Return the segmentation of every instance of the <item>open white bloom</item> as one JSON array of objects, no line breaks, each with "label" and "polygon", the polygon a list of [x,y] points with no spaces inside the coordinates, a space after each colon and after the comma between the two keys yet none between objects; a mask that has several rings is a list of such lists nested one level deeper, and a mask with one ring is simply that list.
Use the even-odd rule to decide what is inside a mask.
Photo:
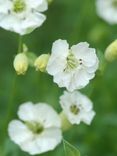
[{"label": "open white bloom", "polygon": [[48,6],[48,4],[46,0],[0,0],[0,27],[1,27],[7,30],[13,31],[22,35],[32,32],[34,29],[42,25],[46,18],[47,17],[40,12],[47,10]]},{"label": "open white bloom", "polygon": [[10,122],[8,129],[8,132],[11,139],[13,141],[20,146],[20,147],[23,151],[27,152],[32,155],[38,154],[52,150],[61,142],[62,136],[60,128],[61,128],[61,124],[59,116],[54,110],[53,108],[48,105],[44,103],[34,104],[30,102],[29,102],[22,104],[19,109],[18,114],[19,118],[23,121],[18,120],[14,120]]},{"label": "open white bloom", "polygon": [[84,95],[79,92],[80,91],[75,91],[71,93],[66,91],[65,91],[63,95],[60,98],[60,103],[62,107],[63,111],[63,112],[66,116],[71,124],[80,124],[81,121],[89,125],[90,125],[90,124],[92,120],[95,115],[95,112],[93,110],[93,105],[90,99]]},{"label": "open white bloom", "polygon": [[78,89],[80,89],[84,87],[88,84],[90,79],[94,78],[95,74],[96,69],[97,71],[98,65],[98,59],[96,55],[95,49],[91,48],[89,48],[89,44],[86,42],[82,42],[78,44],[73,46],[69,49],[69,45],[66,40],[63,40],[59,39],[53,43],[52,52],[51,57],[50,55],[49,61],[47,67],[47,72],[54,77],[54,82],[58,84],[60,88],[61,87],[65,87],[68,89],[66,90],[72,91]]},{"label": "open white bloom", "polygon": [[110,24],[117,24],[117,0],[96,0],[96,4],[97,10],[98,15],[102,18],[107,22]]}]

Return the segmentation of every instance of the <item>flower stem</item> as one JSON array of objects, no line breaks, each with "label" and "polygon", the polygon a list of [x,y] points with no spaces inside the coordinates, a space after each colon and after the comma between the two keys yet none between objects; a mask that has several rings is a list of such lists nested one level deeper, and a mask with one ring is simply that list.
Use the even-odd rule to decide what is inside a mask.
[{"label": "flower stem", "polygon": [[22,51],[22,37],[23,36],[19,35],[19,44],[18,49],[18,53],[21,53]]},{"label": "flower stem", "polygon": [[11,92],[9,96],[8,102],[6,115],[6,119],[3,126],[3,130],[2,131],[4,132],[2,136],[2,138],[3,140],[1,141],[5,141],[5,138],[7,134],[7,127],[12,115],[13,110],[14,106],[14,101],[13,103],[14,99],[16,84],[16,80],[17,76],[15,76],[17,75],[13,76],[13,78],[11,86]]}]

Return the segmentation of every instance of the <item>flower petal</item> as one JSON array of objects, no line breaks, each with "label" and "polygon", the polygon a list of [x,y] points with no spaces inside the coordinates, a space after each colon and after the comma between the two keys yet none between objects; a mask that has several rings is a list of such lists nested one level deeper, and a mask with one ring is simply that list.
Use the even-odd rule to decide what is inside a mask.
[{"label": "flower petal", "polygon": [[26,19],[20,22],[22,23],[21,28],[20,27],[18,28],[22,30],[19,30],[20,34],[22,35],[27,34],[31,32],[38,27],[40,27],[46,19],[46,16],[40,13],[36,12],[32,13],[34,14],[29,14],[27,18],[26,16]]},{"label": "flower petal", "polygon": [[35,9],[40,12],[46,11],[48,7],[48,4],[46,0],[25,0],[27,1],[27,5],[29,5],[29,7]]},{"label": "flower petal", "polygon": [[38,123],[38,122],[44,126],[44,128],[53,127],[61,127],[61,124],[59,116],[53,108],[47,104],[43,103],[33,104],[30,102],[29,102],[22,104],[19,108],[18,115],[21,120],[25,121],[34,122]]},{"label": "flower petal", "polygon": [[73,91],[77,89],[81,89],[82,88],[88,84],[90,79],[90,74],[86,73],[88,72],[82,69],[81,69],[76,72],[74,74],[71,79],[70,84],[69,82],[69,86],[67,86],[68,91]]},{"label": "flower petal", "polygon": [[52,107],[45,103],[39,103],[35,105],[35,111],[36,121],[37,121],[41,122],[44,126],[44,128],[56,127],[60,128],[61,127],[61,123],[60,118],[58,114],[56,112]]},{"label": "flower petal", "polygon": [[72,51],[72,53],[76,56],[77,56],[78,59],[82,59],[82,63],[86,66],[89,67],[93,66],[96,62],[97,61],[96,50],[93,48],[89,48],[89,44],[86,42],[82,42],[78,44],[71,47]]},{"label": "flower petal", "polygon": [[35,111],[34,106],[32,102],[27,102],[23,104],[19,107],[18,114],[19,118],[24,121],[28,121],[32,122],[36,120]]},{"label": "flower petal", "polygon": [[72,46],[71,48],[72,52],[78,59],[82,58],[86,53],[87,55],[87,49],[89,48],[89,44],[86,42],[81,42],[77,44]]},{"label": "flower petal", "polygon": [[58,72],[62,72],[64,70],[66,63],[66,57],[68,56],[69,50],[69,46],[66,40],[62,40],[60,39],[56,41],[53,43],[52,49],[52,53],[49,59],[49,61],[47,67],[47,72],[51,75],[57,74]]},{"label": "flower petal", "polygon": [[82,121],[88,125],[90,125],[96,113],[94,111],[90,111],[86,113],[82,116]]},{"label": "flower petal", "polygon": [[32,132],[24,125],[26,124],[24,124],[18,120],[14,120],[12,121],[11,121],[8,127],[8,132],[11,139],[13,141],[17,144],[20,145],[24,142],[26,142],[31,139],[33,135]]},{"label": "flower petal", "polygon": [[43,132],[39,135],[36,136],[35,139],[29,141],[24,143],[23,145],[22,143],[22,149],[27,152],[31,154],[32,155],[39,154],[52,150],[61,142],[62,138],[61,130],[57,128],[51,128],[49,129],[45,129],[44,132]]},{"label": "flower petal", "polygon": [[43,0],[43,3],[42,1],[41,5],[38,6],[37,10],[40,12],[46,11],[48,9],[48,5],[47,0]]}]

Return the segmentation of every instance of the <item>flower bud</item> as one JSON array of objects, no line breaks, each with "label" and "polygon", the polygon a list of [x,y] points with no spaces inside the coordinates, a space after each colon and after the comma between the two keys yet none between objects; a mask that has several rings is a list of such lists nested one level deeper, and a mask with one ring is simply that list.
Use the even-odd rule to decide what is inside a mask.
[{"label": "flower bud", "polygon": [[117,60],[117,40],[116,40],[112,42],[107,48],[105,52],[105,57],[107,61],[111,62],[115,60],[116,58]]},{"label": "flower bud", "polygon": [[41,55],[35,60],[34,65],[35,66],[37,71],[40,70],[38,71],[45,72],[46,70],[46,69],[50,55],[48,54],[43,54]]},{"label": "flower bud", "polygon": [[13,63],[15,69],[18,75],[24,75],[28,68],[28,60],[27,56],[23,53],[20,53],[16,55]]}]

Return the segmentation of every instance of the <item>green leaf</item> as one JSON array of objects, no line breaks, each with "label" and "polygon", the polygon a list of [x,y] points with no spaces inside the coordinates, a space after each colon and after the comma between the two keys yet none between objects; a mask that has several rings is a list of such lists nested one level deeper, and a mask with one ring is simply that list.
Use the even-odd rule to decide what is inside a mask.
[{"label": "green leaf", "polygon": [[65,140],[63,140],[64,149],[65,153],[65,156],[80,156],[80,153],[78,149]]}]

